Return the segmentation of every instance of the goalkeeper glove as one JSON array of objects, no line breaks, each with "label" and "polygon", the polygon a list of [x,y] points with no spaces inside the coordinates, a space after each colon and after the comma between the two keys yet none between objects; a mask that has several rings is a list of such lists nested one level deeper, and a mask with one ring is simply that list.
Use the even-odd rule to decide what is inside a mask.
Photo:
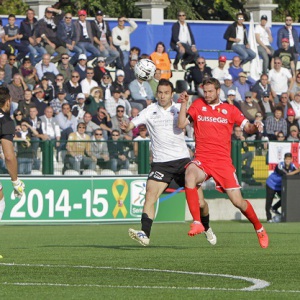
[{"label": "goalkeeper glove", "polygon": [[23,196],[25,188],[25,184],[19,179],[15,180],[17,181],[12,181],[14,190],[14,193],[15,197],[20,198]]}]

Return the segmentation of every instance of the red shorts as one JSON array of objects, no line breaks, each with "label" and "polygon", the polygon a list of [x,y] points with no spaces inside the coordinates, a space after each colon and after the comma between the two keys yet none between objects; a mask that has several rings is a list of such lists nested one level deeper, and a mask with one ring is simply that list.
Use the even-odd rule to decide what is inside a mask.
[{"label": "red shorts", "polygon": [[231,162],[225,162],[217,164],[214,164],[202,163],[198,160],[192,160],[186,167],[190,164],[193,163],[199,168],[203,170],[206,176],[205,181],[212,177],[215,181],[217,190],[224,193],[227,191],[225,190],[234,189],[239,189],[241,188],[238,181],[236,174],[236,170],[234,166],[233,166]]}]

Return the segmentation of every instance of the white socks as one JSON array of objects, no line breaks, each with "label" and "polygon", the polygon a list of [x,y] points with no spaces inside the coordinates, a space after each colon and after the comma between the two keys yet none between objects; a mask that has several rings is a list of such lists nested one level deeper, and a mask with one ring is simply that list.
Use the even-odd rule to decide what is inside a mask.
[{"label": "white socks", "polygon": [[2,216],[4,212],[5,208],[5,201],[3,196],[3,199],[0,200],[0,221],[2,218]]}]

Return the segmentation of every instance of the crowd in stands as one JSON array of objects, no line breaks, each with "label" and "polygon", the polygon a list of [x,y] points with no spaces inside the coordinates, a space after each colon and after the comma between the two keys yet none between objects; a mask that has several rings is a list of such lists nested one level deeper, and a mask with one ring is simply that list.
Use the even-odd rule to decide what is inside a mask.
[{"label": "crowd in stands", "polygon": [[[118,25],[111,29],[101,10],[97,11],[94,20],[87,20],[87,12],[81,9],[75,19],[71,14],[49,6],[41,19],[37,20],[32,9],[27,10],[26,17],[18,27],[15,22],[16,18],[12,14],[8,16],[8,22],[0,33],[1,40],[0,71],[0,85],[9,89],[12,100],[11,107],[11,115],[15,122],[18,160],[20,174],[30,174],[32,169],[41,169],[38,155],[39,141],[51,140],[55,148],[64,161],[64,170],[73,169],[79,172],[86,168],[95,170],[97,165],[103,169],[109,168],[115,171],[129,168],[130,162],[136,161],[138,154],[137,143],[132,141],[148,139],[146,126],[142,126],[125,134],[119,127],[120,121],[128,121],[137,115],[139,111],[156,101],[155,97],[157,85],[160,79],[170,79],[180,63],[185,73],[184,78],[188,90],[194,99],[203,95],[202,82],[206,77],[216,77],[221,83],[220,100],[238,107],[251,122],[261,118],[265,124],[264,133],[254,137],[260,139],[265,136],[270,140],[276,140],[283,135],[286,140],[299,141],[300,109],[300,73],[297,69],[299,46],[299,38],[292,25],[292,18],[287,15],[285,26],[278,31],[279,43],[277,51],[271,47],[272,35],[267,23],[267,18],[264,14],[255,30],[259,53],[263,61],[263,72],[258,81],[253,80],[243,69],[243,65],[252,60],[256,55],[249,47],[243,14],[238,14],[235,22],[229,26],[223,36],[227,41],[227,49],[232,50],[237,54],[230,63],[225,55],[220,56],[217,67],[211,68],[204,57],[198,55],[196,40],[183,12],[178,12],[178,21],[173,25],[170,46],[177,54],[172,66],[165,43],[157,42],[152,53],[142,55],[139,45],[130,45],[130,35],[138,26],[134,21],[122,16],[118,18]],[[155,76],[149,81],[141,81],[135,77],[134,68],[140,58],[150,58],[156,66]],[[187,128],[187,137],[192,138],[193,131]],[[252,159],[249,153],[246,164],[251,164]]]}]

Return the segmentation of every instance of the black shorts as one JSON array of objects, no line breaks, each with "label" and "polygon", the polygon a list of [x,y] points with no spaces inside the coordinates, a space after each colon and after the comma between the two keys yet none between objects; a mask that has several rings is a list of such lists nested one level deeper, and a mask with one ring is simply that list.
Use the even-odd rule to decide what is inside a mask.
[{"label": "black shorts", "polygon": [[186,158],[182,159],[172,161],[155,163],[151,163],[151,169],[147,179],[149,179],[160,182],[164,182],[170,184],[170,183],[174,178],[174,180],[180,187],[184,187],[185,185],[185,166],[192,160],[189,158]]},{"label": "black shorts", "polygon": [[13,137],[15,132],[15,128],[14,121],[10,118],[9,114],[4,113],[3,114],[1,110],[0,115],[0,139],[6,139],[12,141],[13,141]]}]

